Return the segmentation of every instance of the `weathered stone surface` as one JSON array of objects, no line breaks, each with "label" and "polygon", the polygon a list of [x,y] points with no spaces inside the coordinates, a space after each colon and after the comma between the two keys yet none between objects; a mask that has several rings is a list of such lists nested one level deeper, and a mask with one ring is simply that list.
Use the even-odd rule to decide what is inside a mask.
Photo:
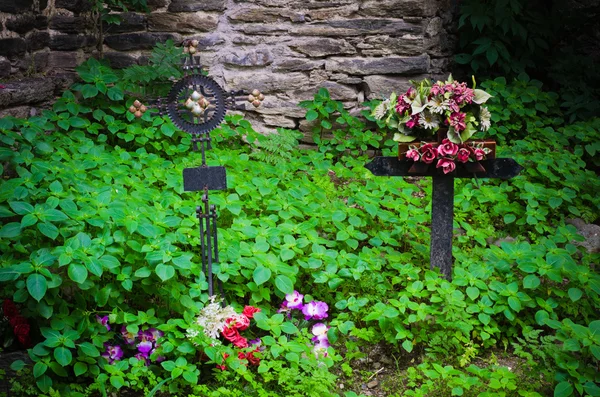
[{"label": "weathered stone surface", "polygon": [[46,70],[48,63],[49,52],[38,52],[34,54],[27,54],[22,58],[19,61],[18,65],[19,69],[27,74],[33,74],[42,72]]},{"label": "weathered stone surface", "polygon": [[289,20],[293,22],[302,22],[306,21],[305,15],[303,12],[299,12],[287,7],[285,8],[268,8],[262,7],[244,6],[237,9],[228,15],[229,20],[233,22],[251,22],[270,23],[285,20]]},{"label": "weathered stone surface", "polygon": [[118,52],[106,52],[103,57],[109,62],[110,66],[117,69],[121,69],[132,65],[137,64],[137,59],[129,54]]},{"label": "weathered stone surface", "polygon": [[61,15],[55,15],[50,21],[49,25],[51,29],[61,31],[59,32],[74,34],[81,33],[86,30],[91,28],[92,24],[90,20],[84,17],[76,17]]},{"label": "weathered stone surface", "polygon": [[243,51],[237,51],[233,53],[228,53],[223,55],[221,59],[222,63],[231,65],[240,66],[263,66],[271,64],[273,61],[273,56],[271,52],[267,49],[253,49],[255,50]]},{"label": "weathered stone surface", "polygon": [[269,25],[261,24],[245,24],[240,27],[234,27],[234,29],[238,29],[249,35],[279,35],[283,33],[287,33],[289,30],[289,28],[283,25],[273,24],[267,24]]},{"label": "weathered stone surface", "polygon": [[198,48],[202,51],[203,50],[211,49],[210,48],[224,43],[225,41],[224,37],[221,35],[217,33],[213,33],[213,34],[206,35],[205,37],[195,38],[199,40],[199,44]]},{"label": "weathered stone surface", "polygon": [[170,39],[176,42],[182,40],[180,35],[169,33],[127,33],[125,34],[113,35],[105,37],[104,43],[112,49],[121,51],[138,50],[151,50],[158,42],[162,43]]},{"label": "weathered stone surface", "polygon": [[46,31],[40,31],[38,32],[34,32],[29,35],[26,40],[27,44],[27,51],[36,51],[43,48],[49,46],[50,42],[50,34]]},{"label": "weathered stone surface", "polygon": [[88,46],[93,45],[95,40],[93,36],[77,35],[52,35],[50,38],[50,42],[49,46],[51,50],[69,51],[74,50]]},{"label": "weathered stone surface", "polygon": [[5,78],[11,75],[11,64],[9,60],[4,57],[0,57],[0,78]]},{"label": "weathered stone surface", "polygon": [[20,15],[16,16],[7,19],[6,24],[6,29],[22,34],[26,33],[34,29],[45,29],[48,25],[48,18],[42,15],[25,14]]},{"label": "weathered stone surface", "polygon": [[361,14],[372,16],[399,18],[414,16],[421,17],[434,15],[437,8],[435,0],[367,0],[361,5],[360,10]]},{"label": "weathered stone surface", "polygon": [[349,76],[345,74],[341,73],[335,73],[330,75],[330,79],[338,82],[342,84],[353,85],[361,84],[363,81],[363,79],[359,77]]},{"label": "weathered stone surface", "polygon": [[263,121],[266,125],[275,127],[279,127],[292,129],[296,128],[296,121],[292,118],[280,115],[263,115]]},{"label": "weathered stone surface", "polygon": [[421,34],[423,30],[422,26],[417,23],[410,23],[400,20],[377,18],[363,18],[359,19],[334,20],[323,22],[317,22],[294,27],[292,31],[293,34],[313,36],[351,36],[381,34],[386,34],[392,36],[400,36],[408,33],[417,34]]},{"label": "weathered stone surface", "polygon": [[9,116],[19,118],[27,118],[32,116],[32,109],[37,113],[33,107],[25,105],[24,106],[20,106],[8,108],[0,108],[0,118]]},{"label": "weathered stone surface", "polygon": [[310,57],[321,57],[331,55],[356,54],[356,50],[347,41],[342,39],[320,38],[308,38],[304,39],[301,39],[290,45],[291,48]]},{"label": "weathered stone surface", "polygon": [[34,0],[0,0],[0,12],[13,13],[25,12],[26,11],[31,10],[34,2]]},{"label": "weathered stone surface", "polygon": [[400,55],[416,55],[424,52],[424,45],[423,36],[417,35],[407,34],[401,37],[391,37],[387,35],[381,36],[373,36],[365,38],[361,43],[357,44],[357,48],[362,49],[361,53],[366,56],[383,56],[395,54]]},{"label": "weathered stone surface", "polygon": [[55,0],[55,8],[62,8],[66,9],[75,13],[79,13],[91,10],[91,6],[92,4],[90,0]]},{"label": "weathered stone surface", "polygon": [[454,52],[456,41],[456,36],[449,34],[444,31],[442,18],[436,17],[430,20],[425,31],[424,46],[428,53],[434,56],[451,56]]},{"label": "weathered stone surface", "polygon": [[311,71],[310,70],[321,68],[325,65],[325,60],[310,60],[303,58],[285,58],[277,61],[273,64],[273,70],[279,72]]},{"label": "weathered stone surface", "polygon": [[176,14],[172,13],[162,13],[150,14],[148,17],[148,31],[170,31],[184,33],[192,33],[200,31],[212,31],[217,28],[218,20],[217,15],[200,12],[194,13],[180,13]]},{"label": "weathered stone surface", "polygon": [[147,0],[147,5],[150,10],[153,11],[160,8],[167,6],[167,4],[170,2],[167,0]]},{"label": "weathered stone surface", "polygon": [[590,253],[600,253],[600,226],[593,224],[588,224],[583,220],[579,218],[573,219],[567,219],[566,223],[573,225],[577,230],[580,235],[584,237],[584,241],[579,242],[577,241],[573,241],[574,245],[579,245],[583,247]]},{"label": "weathered stone surface", "polygon": [[333,72],[340,72],[357,75],[390,74],[398,74],[411,75],[428,72],[430,65],[430,59],[428,55],[424,55],[413,57],[397,57],[375,58],[341,58],[333,57],[326,60],[326,69]]},{"label": "weathered stone surface", "polygon": [[299,118],[303,118],[307,110],[298,106],[300,99],[292,96],[288,93],[284,94],[267,95],[265,100],[261,106],[254,110],[262,115],[284,115],[288,117]]},{"label": "weathered stone surface", "polygon": [[225,0],[173,0],[169,6],[168,9],[169,12],[183,12],[206,11],[223,11],[225,7]]},{"label": "weathered stone surface", "polygon": [[414,76],[409,78],[401,77],[395,77],[380,75],[373,75],[369,76],[365,76],[364,80],[367,86],[367,99],[381,99],[389,96],[392,92],[401,93],[405,92],[410,86],[409,80],[420,80],[425,78],[427,76]]},{"label": "weathered stone surface", "polygon": [[60,52],[51,52],[48,59],[48,67],[56,69],[73,69],[77,66],[79,62],[78,55],[76,52]]},{"label": "weathered stone surface", "polygon": [[10,107],[27,104],[40,103],[53,98],[54,86],[51,78],[31,78],[19,81],[15,81],[4,83],[4,88],[0,92],[0,108],[5,107]]},{"label": "weathered stone surface", "polygon": [[359,8],[359,3],[351,4],[341,7],[335,7],[309,10],[306,15],[307,19],[315,21],[320,20],[329,20],[333,18],[344,18],[352,16],[358,12]]},{"label": "weathered stone surface", "polygon": [[304,74],[295,72],[283,74],[275,73],[243,73],[238,70],[233,71],[225,70],[224,77],[228,87],[231,89],[243,89],[251,91],[256,88],[265,93],[276,91],[286,91],[300,88],[307,85],[308,79]]},{"label": "weathered stone surface", "polygon": [[103,23],[104,34],[128,33],[133,32],[146,30],[146,15],[133,12],[128,12],[119,14],[120,20],[119,24],[111,23],[112,24]]},{"label": "weathered stone surface", "polygon": [[25,41],[21,38],[7,38],[3,39],[0,39],[0,55],[7,56],[18,56],[24,54],[26,49],[26,45]]}]

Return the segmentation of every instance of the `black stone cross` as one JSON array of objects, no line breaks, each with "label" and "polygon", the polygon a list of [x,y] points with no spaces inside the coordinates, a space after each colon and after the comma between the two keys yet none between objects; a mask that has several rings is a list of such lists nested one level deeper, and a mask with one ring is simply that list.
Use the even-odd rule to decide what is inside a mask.
[{"label": "black stone cross", "polygon": [[[438,267],[446,279],[451,280],[452,274],[452,246],[454,187],[454,178],[471,178],[476,176],[463,167],[458,167],[453,173],[445,175],[438,169],[433,167],[415,172],[413,168],[409,174],[409,170],[415,163],[411,160],[400,160],[395,157],[377,157],[365,167],[376,176],[420,176],[433,178],[432,193],[432,214],[430,252],[430,268]],[[508,158],[497,158],[479,161],[483,169],[475,175],[479,178],[496,178],[507,179],[517,176],[523,168],[515,160]]]}]

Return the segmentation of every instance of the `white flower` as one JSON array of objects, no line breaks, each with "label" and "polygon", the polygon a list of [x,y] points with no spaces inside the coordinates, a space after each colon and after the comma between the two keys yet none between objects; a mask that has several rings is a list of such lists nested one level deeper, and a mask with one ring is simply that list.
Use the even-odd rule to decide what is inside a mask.
[{"label": "white flower", "polygon": [[486,131],[490,128],[491,124],[491,114],[487,108],[487,107],[482,106],[480,112],[480,123],[482,131]]},{"label": "white flower", "polygon": [[209,298],[211,302],[202,309],[196,321],[197,324],[202,327],[204,332],[208,337],[216,339],[218,338],[221,331],[225,326],[228,318],[236,316],[237,314],[231,306],[221,307],[220,302],[216,301],[216,295]]},{"label": "white flower", "polygon": [[434,129],[439,127],[439,119],[432,113],[428,111],[424,111],[419,119],[419,123],[423,128],[428,129]]},{"label": "white flower", "polygon": [[449,109],[448,108],[447,103],[444,101],[442,96],[435,96],[431,98],[431,99],[427,104],[431,112],[438,114],[443,114],[445,110]]},{"label": "white flower", "polygon": [[385,116],[389,109],[390,101],[391,100],[387,99],[383,101],[379,104],[379,105],[375,107],[372,113],[372,116],[377,119],[380,120]]}]

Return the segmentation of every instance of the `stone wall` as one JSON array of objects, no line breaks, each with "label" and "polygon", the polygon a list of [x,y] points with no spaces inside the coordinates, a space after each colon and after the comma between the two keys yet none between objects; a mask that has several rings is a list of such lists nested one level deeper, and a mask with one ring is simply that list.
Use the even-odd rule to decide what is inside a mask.
[{"label": "stone wall", "polygon": [[[357,108],[362,101],[389,94],[393,90],[404,90],[410,78],[441,77],[447,74],[454,45],[453,0],[148,0],[151,13],[123,13],[120,25],[104,26],[104,43],[98,44],[99,35],[85,0],[0,0],[0,80],[8,81],[25,76],[37,76],[33,83],[39,86],[42,80],[48,80],[42,94],[35,96],[33,104],[44,102],[61,90],[73,75],[74,67],[102,47],[105,56],[115,68],[144,62],[145,56],[155,43],[170,39],[179,42],[189,37],[200,40],[202,62],[208,67],[210,74],[229,89],[259,89],[268,96],[259,109],[250,111],[247,115],[259,129],[298,128],[304,112],[298,105],[299,101],[311,98],[320,86],[328,88],[333,98],[344,102],[348,108]],[[16,106],[22,114],[30,104],[24,95],[13,92],[24,88],[24,81],[4,83],[0,93],[0,109],[14,114]]]}]

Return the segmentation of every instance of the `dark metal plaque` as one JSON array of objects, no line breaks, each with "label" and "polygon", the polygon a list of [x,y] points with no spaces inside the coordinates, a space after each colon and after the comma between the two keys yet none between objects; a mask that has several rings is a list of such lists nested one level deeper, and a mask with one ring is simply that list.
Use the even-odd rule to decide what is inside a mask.
[{"label": "dark metal plaque", "polygon": [[185,168],[183,171],[184,187],[184,191],[200,191],[206,188],[209,190],[223,190],[227,189],[226,169],[222,166],[215,166],[211,167],[207,166],[201,166],[194,168]]}]

